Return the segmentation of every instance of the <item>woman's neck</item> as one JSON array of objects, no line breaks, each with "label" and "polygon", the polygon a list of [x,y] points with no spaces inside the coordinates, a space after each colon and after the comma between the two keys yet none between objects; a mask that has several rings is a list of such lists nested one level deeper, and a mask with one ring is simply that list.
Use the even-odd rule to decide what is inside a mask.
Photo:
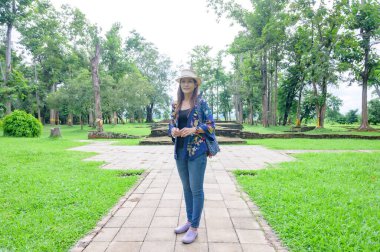
[{"label": "woman's neck", "polygon": [[189,102],[190,102],[191,98],[191,94],[184,94],[184,100],[182,101]]}]

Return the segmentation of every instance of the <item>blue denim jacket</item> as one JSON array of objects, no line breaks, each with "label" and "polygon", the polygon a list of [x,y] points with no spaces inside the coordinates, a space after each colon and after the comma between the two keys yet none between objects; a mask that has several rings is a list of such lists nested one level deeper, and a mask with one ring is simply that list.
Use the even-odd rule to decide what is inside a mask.
[{"label": "blue denim jacket", "polygon": [[[169,123],[168,134],[172,139],[174,143],[174,159],[187,159],[192,160],[208,151],[205,139],[207,136],[212,142],[215,138],[215,124],[211,110],[208,106],[207,102],[203,99],[199,99],[197,103],[190,113],[188,118],[186,127],[198,127],[202,129],[205,133],[201,133],[187,136],[184,140],[184,145],[183,152],[177,154],[177,138],[173,138],[171,135],[171,131],[173,127],[177,127],[178,123],[178,118],[175,118],[174,112],[175,114],[176,103],[173,103],[172,106],[171,119]],[[203,121],[202,125],[199,120],[199,116],[202,116]],[[198,110],[201,113],[198,116]]]}]

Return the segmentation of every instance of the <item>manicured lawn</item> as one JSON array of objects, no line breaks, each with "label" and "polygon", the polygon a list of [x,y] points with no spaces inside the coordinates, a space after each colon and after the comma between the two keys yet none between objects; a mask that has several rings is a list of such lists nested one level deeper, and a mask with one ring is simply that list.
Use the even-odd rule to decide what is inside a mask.
[{"label": "manicured lawn", "polygon": [[47,138],[45,127],[43,137],[35,139],[0,137],[0,247],[0,251],[66,251],[88,232],[94,228],[96,224],[118,201],[137,181],[143,170],[135,170],[128,174],[131,176],[121,176],[121,171],[100,169],[101,162],[85,162],[80,160],[95,154],[67,150],[65,149],[83,144],[70,140],[86,136],[76,127],[69,129],[63,129],[64,138],[54,140]]},{"label": "manicured lawn", "polygon": [[[149,124],[141,123],[137,123],[131,124],[123,124],[125,125],[119,124],[114,126],[109,124],[104,125],[104,131],[109,132],[126,133],[130,135],[137,136],[146,136],[150,134],[150,128]],[[88,131],[95,130],[90,127],[86,126],[83,127],[83,130],[81,130],[79,125],[75,125],[70,127],[66,125],[60,125],[55,127],[60,127],[63,140],[64,139],[71,139],[75,140],[80,139],[87,139]],[[48,137],[50,134],[50,128],[53,128],[49,125],[45,125],[43,129],[43,133],[42,137]]]},{"label": "manicured lawn", "polygon": [[[380,125],[370,125],[377,131],[364,132],[355,130],[360,126],[358,125],[350,125],[330,124],[326,124],[324,128],[311,130],[312,131],[303,132],[301,133],[308,134],[328,134],[355,135],[376,136],[380,136]],[[290,130],[292,126],[288,125],[289,126],[272,126],[265,128],[260,125],[255,125],[243,124],[243,131],[255,132],[262,134],[288,134],[292,132],[285,132]],[[308,124],[308,126],[313,126],[316,124]],[[295,134],[299,134],[297,132],[293,132]]]},{"label": "manicured lawn", "polygon": [[380,200],[379,196],[380,188],[380,153],[309,153],[297,155],[298,161],[283,163],[277,168],[255,171],[252,177],[252,171],[239,171],[235,172],[238,182],[249,195],[253,202],[258,205],[264,217],[279,236],[286,246],[292,251],[380,251]]},{"label": "manicured lawn", "polygon": [[257,125],[243,124],[243,131],[247,131],[252,132],[263,134],[282,134],[287,133],[283,131],[287,131],[292,127],[288,126],[271,126],[266,128],[260,125]]},{"label": "manicured lawn", "polygon": [[[121,124],[113,126],[114,125],[104,125],[104,130],[107,132],[111,132],[126,133],[130,135],[143,137],[150,134],[150,125],[145,123],[130,123],[123,125]],[[66,125],[60,125],[55,127],[60,127],[61,132],[63,140],[75,140],[73,141],[82,140],[88,140],[88,131],[93,130],[93,129],[87,126],[84,126],[82,131],[79,125],[75,125],[70,127]],[[97,141],[111,141],[115,144],[124,145],[138,145],[141,139],[97,139]],[[41,138],[48,138],[50,134],[50,129],[53,128],[49,125],[44,125],[43,132]],[[0,136],[4,135],[2,129],[0,129]]]},{"label": "manicured lawn", "polygon": [[274,149],[297,150],[347,150],[380,150],[380,140],[374,140],[352,139],[306,139],[302,138],[298,139],[297,138],[287,139],[277,139],[272,138],[268,139],[247,139],[247,145],[262,145],[269,148]]}]

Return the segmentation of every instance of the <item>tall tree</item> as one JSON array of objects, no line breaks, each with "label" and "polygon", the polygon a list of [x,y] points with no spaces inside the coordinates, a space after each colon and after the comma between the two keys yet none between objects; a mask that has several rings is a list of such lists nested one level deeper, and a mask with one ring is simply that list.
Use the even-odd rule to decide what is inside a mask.
[{"label": "tall tree", "polygon": [[132,31],[130,35],[126,40],[125,45],[125,51],[128,58],[133,59],[137,67],[142,74],[148,81],[155,91],[150,96],[150,103],[146,107],[146,122],[153,122],[153,112],[156,107],[167,107],[169,99],[167,92],[170,81],[173,77],[173,72],[171,68],[172,61],[166,56],[159,53],[157,49],[152,43],[148,42],[136,31]]},{"label": "tall tree", "polygon": [[[6,38],[5,42],[6,46],[5,57],[5,73],[3,78],[5,87],[7,86],[7,82],[9,78],[11,73],[12,55],[11,51],[12,49],[12,33],[13,29],[19,20],[23,18],[28,12],[28,8],[33,1],[31,0],[4,0],[0,2],[0,25],[6,25],[7,29],[6,34]],[[7,114],[11,113],[11,101],[9,97],[6,102],[6,112]]]},{"label": "tall tree", "polygon": [[362,109],[361,124],[358,130],[366,130],[370,129],[368,121],[367,95],[368,83],[372,73],[376,67],[379,56],[376,52],[375,45],[379,43],[380,35],[380,3],[375,0],[355,0],[350,2],[346,10],[347,18],[346,27],[347,31],[344,35],[344,39],[340,40],[339,46],[340,60],[343,62],[342,67],[344,70],[351,69],[354,74],[355,80],[360,81],[362,88]]},{"label": "tall tree", "polygon": [[[108,72],[112,77],[115,82],[111,84],[113,89],[115,92],[119,83],[120,79],[124,77],[128,69],[126,60],[123,55],[122,40],[120,33],[121,26],[118,22],[112,25],[110,30],[106,33],[106,37],[103,46],[103,53],[102,60],[104,65],[105,65]],[[113,124],[117,124],[117,114],[116,109],[117,105],[115,104],[112,109],[113,113]]]}]

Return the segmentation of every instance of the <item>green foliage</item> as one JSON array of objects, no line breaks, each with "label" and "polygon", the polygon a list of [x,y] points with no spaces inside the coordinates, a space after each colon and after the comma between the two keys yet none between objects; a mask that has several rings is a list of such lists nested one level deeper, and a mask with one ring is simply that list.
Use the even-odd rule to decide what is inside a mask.
[{"label": "green foliage", "polygon": [[27,137],[37,137],[41,135],[42,131],[42,124],[34,117],[32,115],[20,110],[15,110],[14,112],[4,117],[3,126],[4,136]]},{"label": "green foliage", "polygon": [[331,121],[338,122],[342,117],[342,116],[339,111],[340,111],[340,107],[342,106],[343,101],[339,98],[330,94],[327,99],[327,104],[326,117]]},{"label": "green foliage", "polygon": [[309,92],[305,92],[303,102],[302,100],[301,109],[301,123],[304,118],[307,123],[308,118],[309,119],[311,119],[315,117],[316,116],[315,113],[316,106],[315,99],[316,99],[312,92],[308,91]]},{"label": "green foliage", "polygon": [[347,112],[345,116],[346,122],[346,123],[351,124],[356,123],[354,122],[358,122],[358,114],[357,116],[358,109],[354,110],[351,110]]},{"label": "green foliage", "polygon": [[377,125],[376,124],[380,123],[380,99],[374,99],[369,102],[368,110],[369,116],[369,123],[373,124]]},{"label": "green foliage", "polygon": [[3,127],[3,121],[4,120],[0,119],[0,129],[4,128]]}]

